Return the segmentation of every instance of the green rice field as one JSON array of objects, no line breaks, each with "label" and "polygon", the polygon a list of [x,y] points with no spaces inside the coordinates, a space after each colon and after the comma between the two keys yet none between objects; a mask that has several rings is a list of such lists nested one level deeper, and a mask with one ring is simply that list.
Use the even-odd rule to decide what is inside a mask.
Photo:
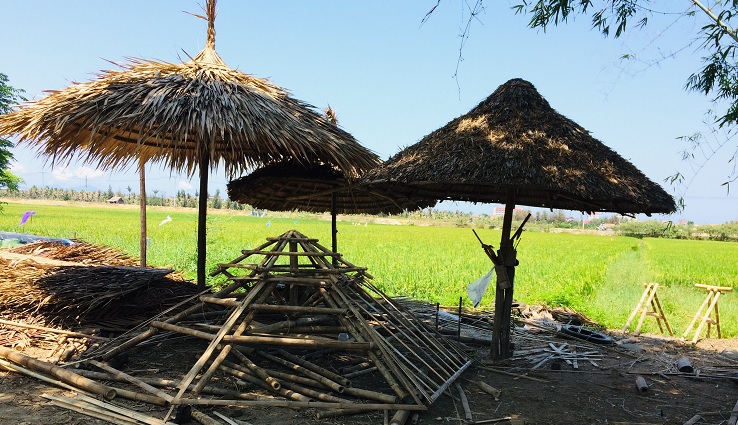
[{"label": "green rice field", "polygon": [[[522,303],[569,307],[612,329],[621,329],[638,302],[647,282],[659,282],[658,295],[668,320],[678,337],[684,332],[706,296],[705,292],[693,286],[698,283],[738,288],[738,243],[663,239],[639,239],[622,236],[534,232],[524,232],[518,246],[519,265],[515,277],[515,299]],[[401,295],[449,306],[457,305],[462,296],[466,307],[472,307],[466,296],[466,285],[488,272],[491,265],[470,228],[433,226],[379,224],[375,217],[356,217],[338,222],[338,250],[350,263],[368,268],[379,288],[393,296]],[[120,249],[133,257],[139,254],[139,209],[128,206],[91,206],[87,204],[50,205],[7,203],[0,214],[0,230],[83,240]],[[207,220],[207,266],[210,270],[239,256],[241,252],[293,228],[330,247],[330,219],[296,213],[281,216],[252,217],[245,212],[225,210],[210,213]],[[196,239],[197,213],[190,209],[162,209],[154,207],[148,210],[149,265],[178,269],[194,280],[196,268]],[[738,337],[738,292],[723,294],[719,306],[723,337]],[[476,229],[486,244],[499,245],[499,230]],[[494,291],[489,289],[479,309],[492,309]],[[658,332],[655,320],[647,317],[643,328],[644,332]],[[24,226],[19,225],[20,217],[29,209],[37,212]],[[213,285],[222,285],[223,277],[208,282]],[[159,225],[169,215],[172,222]]]}]

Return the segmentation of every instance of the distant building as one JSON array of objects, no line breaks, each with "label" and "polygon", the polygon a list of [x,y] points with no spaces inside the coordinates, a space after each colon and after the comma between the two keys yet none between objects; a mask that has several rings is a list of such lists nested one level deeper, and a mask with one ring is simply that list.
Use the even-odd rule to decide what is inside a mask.
[{"label": "distant building", "polygon": [[114,204],[124,204],[125,202],[125,201],[122,197],[118,196],[115,196],[107,200],[107,203]]}]

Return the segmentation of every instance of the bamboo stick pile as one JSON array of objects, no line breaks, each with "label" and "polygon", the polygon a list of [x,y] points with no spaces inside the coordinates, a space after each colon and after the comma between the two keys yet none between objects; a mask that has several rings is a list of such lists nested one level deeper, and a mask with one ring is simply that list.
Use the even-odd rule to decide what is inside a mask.
[{"label": "bamboo stick pile", "polygon": [[[135,388],[136,394],[170,408],[163,419],[168,420],[179,405],[207,409],[219,406],[242,407],[261,406],[317,409],[320,418],[379,410],[417,411],[426,409],[472,364],[459,345],[447,339],[372,285],[371,276],[364,268],[355,266],[310,238],[293,230],[241,254],[231,262],[220,264],[212,274],[226,276],[228,286],[213,294],[199,296],[199,302],[175,314],[158,316],[132,337],[109,342],[83,355],[89,370],[78,371],[91,379],[122,382]],[[127,372],[110,366],[117,358],[145,354],[144,344],[164,333],[197,339],[202,354],[184,371],[161,370],[156,376]]]}]

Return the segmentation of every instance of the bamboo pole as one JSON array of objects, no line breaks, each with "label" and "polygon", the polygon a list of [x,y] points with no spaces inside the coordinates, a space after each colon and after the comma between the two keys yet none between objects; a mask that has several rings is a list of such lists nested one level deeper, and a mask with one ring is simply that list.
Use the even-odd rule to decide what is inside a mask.
[{"label": "bamboo pole", "polygon": [[281,387],[276,390],[262,380],[254,376],[222,364],[218,367],[225,372],[237,377],[243,381],[238,381],[239,384],[245,386],[248,382],[273,393],[280,395],[288,399],[299,401],[308,401],[312,400],[308,397],[291,390]]},{"label": "bamboo pole", "polygon": [[127,374],[99,361],[89,360],[89,363],[109,373],[143,389],[159,397],[169,403],[173,400],[172,396],[144,382],[137,378]]},{"label": "bamboo pole", "polygon": [[103,341],[109,341],[109,338],[77,332],[40,326],[37,325],[27,324],[0,319],[0,324],[9,326],[29,329],[40,330],[45,332],[59,334],[74,337],[84,338]]},{"label": "bamboo pole", "polygon": [[[247,393],[239,393],[234,391],[230,391],[217,387],[207,386],[202,389],[201,393],[205,393],[214,395],[218,395],[228,397],[235,397],[252,400],[258,400],[259,396]],[[117,377],[106,372],[100,372],[81,369],[78,371],[80,375],[94,379],[110,381],[127,382],[125,379]],[[179,381],[167,379],[147,377],[141,377],[140,380],[154,386],[166,388],[176,388],[179,383]],[[192,390],[195,385],[190,385],[187,389]]]},{"label": "bamboo pole", "polygon": [[334,382],[338,383],[345,387],[352,387],[350,380],[340,375],[330,371],[314,363],[303,359],[284,350],[280,349],[276,351],[280,357],[299,365],[311,371],[319,374]]},{"label": "bamboo pole", "polygon": [[[219,365],[223,362],[232,350],[232,344],[228,344],[221,348],[220,353],[201,377],[193,390],[193,394],[198,394],[201,389],[207,384],[217,370]],[[254,312],[250,311],[242,321],[233,333],[232,337],[239,337],[246,331],[254,317]],[[262,290],[260,294],[252,299],[243,301],[244,305],[249,304],[249,301],[259,303],[263,302],[274,289],[276,285],[274,284],[269,284]],[[226,337],[231,337],[231,335],[226,335]]]},{"label": "bamboo pole", "polygon": [[[109,360],[117,356],[143,342],[149,339],[158,333],[159,329],[152,327],[131,338],[119,345],[102,354],[102,360]],[[193,305],[165,320],[164,323],[173,323],[181,320],[193,314],[202,310],[202,303],[198,303]],[[215,294],[214,297],[224,297],[242,286],[238,283],[234,283],[222,289]],[[210,290],[207,290],[197,295],[198,296]]]},{"label": "bamboo pole", "polygon": [[40,396],[49,400],[49,404],[86,415],[94,418],[103,420],[110,423],[119,424],[124,424],[137,425],[142,423],[138,421],[127,417],[123,415],[116,414],[85,402],[81,402],[67,397],[47,394],[43,394]]},{"label": "bamboo pole", "polygon": [[268,384],[275,390],[279,390],[282,384],[276,379],[269,375],[265,370],[254,363],[247,357],[244,354],[237,350],[233,350],[233,354],[249,369],[249,371],[264,381]]},{"label": "bamboo pole", "polygon": [[263,311],[293,313],[319,314],[332,315],[337,315],[346,314],[347,309],[335,308],[308,307],[293,305],[281,305],[259,304],[253,304],[248,308],[258,311]]},{"label": "bamboo pole", "polygon": [[140,249],[140,267],[145,268],[147,265],[147,213],[146,202],[147,204],[146,195],[145,172],[145,160],[141,157],[139,158],[140,188],[140,239],[139,243]]},{"label": "bamboo pole", "polygon": [[221,425],[221,423],[202,412],[192,408],[191,414],[192,418],[196,420],[199,423],[203,425]]},{"label": "bamboo pole", "polygon": [[[182,380],[179,386],[179,390],[172,403],[177,405],[176,401],[182,397],[189,385],[207,362],[225,335],[230,331],[247,307],[248,303],[246,300],[250,300],[256,297],[266,284],[261,283],[255,286],[244,301],[242,305],[234,309],[228,319],[223,325],[220,331],[212,339],[208,347],[196,363],[192,367]],[[171,414],[171,409],[165,418],[166,420]]]},{"label": "bamboo pole", "polygon": [[335,319],[330,316],[315,316],[311,317],[305,317],[294,320],[286,320],[267,325],[258,326],[251,329],[252,333],[273,333],[287,328],[291,329],[300,326],[313,325],[332,321]]},{"label": "bamboo pole", "polygon": [[42,361],[28,356],[6,347],[0,345],[0,357],[4,358],[12,362],[34,371],[52,376],[66,383],[96,394],[101,395],[108,400],[112,400],[116,395],[116,391],[107,386],[84,377],[80,375],[47,362]]},{"label": "bamboo pole", "polygon": [[[384,364],[374,352],[370,351],[368,355],[395,393],[401,400],[409,394],[395,378],[392,370]],[[371,339],[374,335],[372,330],[360,329],[353,322],[348,320],[344,317],[339,317],[341,324],[352,330],[351,333],[358,341],[361,340]],[[328,305],[335,308],[339,307],[338,303],[325,288],[320,288],[319,290]],[[362,317],[353,311],[354,317]]]},{"label": "bamboo pole", "polygon": [[366,352],[374,348],[374,343],[368,342],[352,342],[338,341],[323,339],[306,339],[271,336],[263,336],[245,335],[239,336],[231,335],[227,335],[222,338],[223,341],[228,342],[243,344],[286,346],[309,348],[334,348]]},{"label": "bamboo pole", "polygon": [[320,382],[329,388],[339,393],[343,393],[346,387],[329,379],[304,367],[274,355],[244,347],[238,347],[240,351],[246,350],[247,354],[252,353],[256,354],[266,359],[283,366],[296,372]]},{"label": "bamboo pole", "polygon": [[302,408],[346,409],[351,408],[364,408],[367,410],[401,410],[424,411],[428,408],[423,405],[387,403],[389,404],[368,403],[364,404],[352,402],[345,403],[336,403],[312,401],[308,402],[289,400],[228,400],[206,399],[195,399],[183,398],[178,400],[179,404],[199,405],[208,406],[229,406],[240,407],[263,406],[271,407]]}]

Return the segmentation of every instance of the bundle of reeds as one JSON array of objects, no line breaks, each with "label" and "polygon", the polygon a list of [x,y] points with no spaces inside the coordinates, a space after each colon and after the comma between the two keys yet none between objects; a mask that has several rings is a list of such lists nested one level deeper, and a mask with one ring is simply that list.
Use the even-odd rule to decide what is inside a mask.
[{"label": "bundle of reeds", "polygon": [[9,252],[43,257],[58,260],[76,262],[87,265],[130,266],[136,266],[139,264],[138,260],[115,249],[108,247],[95,245],[87,242],[77,241],[72,245],[65,245],[61,243],[52,241],[40,241],[11,248]]},{"label": "bundle of reeds", "polygon": [[62,266],[43,264],[33,261],[11,261],[0,257],[0,265],[5,271],[0,277],[0,315],[12,319],[22,318],[26,320],[31,319],[50,325],[77,326],[98,321],[153,315],[162,310],[197,292],[195,285],[178,279],[169,279],[170,269],[141,268],[126,266]]}]

